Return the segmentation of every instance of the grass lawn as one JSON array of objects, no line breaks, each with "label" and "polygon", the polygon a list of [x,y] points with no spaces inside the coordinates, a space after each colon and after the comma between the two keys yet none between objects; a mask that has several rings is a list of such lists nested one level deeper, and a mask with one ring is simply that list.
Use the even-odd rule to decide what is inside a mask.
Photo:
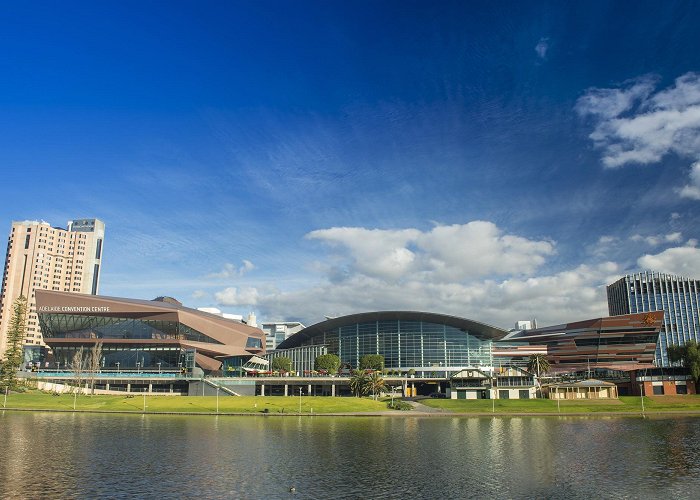
[{"label": "grass lawn", "polygon": [[[219,396],[219,413],[260,413],[267,409],[271,413],[294,413],[299,412],[300,397],[264,396]],[[327,413],[387,411],[386,403],[365,398],[302,396],[301,401],[301,413]],[[146,412],[216,413],[216,396],[163,396],[145,395]],[[131,397],[116,395],[78,395],[76,399],[76,410],[121,411],[143,412],[144,398],[142,394],[135,394]],[[10,393],[7,399],[7,408],[73,410],[74,396],[69,394],[57,396],[37,391],[32,391],[25,393]],[[1,403],[4,396],[0,396]]]},{"label": "grass lawn", "polygon": [[[560,401],[561,412],[572,413],[619,412],[641,412],[641,398],[633,396],[622,396],[619,400],[569,401]],[[700,396],[695,395],[687,396],[657,396],[644,398],[645,411],[700,411]],[[556,401],[544,399],[516,400],[502,400],[495,400],[495,413],[544,413],[551,412],[556,413],[558,410]],[[420,401],[427,406],[453,412],[491,413],[494,404],[493,400],[460,400],[438,399],[426,399]]]},{"label": "grass lawn", "polygon": [[[219,413],[263,413],[266,409],[270,413],[298,413],[300,398],[296,396],[245,396],[239,397],[219,396]],[[302,396],[301,402],[302,413],[342,413],[387,411],[386,401],[376,401],[366,398],[342,397]],[[216,396],[169,396],[145,395],[146,412],[201,413],[216,413]],[[143,412],[144,398],[141,393],[129,397],[120,395],[79,395],[76,399],[76,410],[119,411]],[[69,394],[56,396],[38,391],[31,391],[24,393],[10,393],[7,399],[7,408],[62,410],[73,410],[74,396]],[[560,408],[563,413],[629,412],[641,412],[641,399],[637,397],[623,397],[618,400],[576,401],[560,401]],[[700,395],[684,396],[656,396],[644,398],[645,411],[700,411]],[[520,400],[502,400],[495,400],[495,414],[524,413],[554,413],[558,412],[556,401],[542,399]],[[420,402],[427,406],[451,412],[480,413],[491,414],[493,400],[469,400],[425,399]],[[0,395],[1,402],[5,395]]]}]

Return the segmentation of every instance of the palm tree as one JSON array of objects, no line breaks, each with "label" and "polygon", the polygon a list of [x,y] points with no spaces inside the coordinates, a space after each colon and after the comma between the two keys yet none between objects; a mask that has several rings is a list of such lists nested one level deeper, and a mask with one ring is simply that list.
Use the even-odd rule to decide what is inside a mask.
[{"label": "palm tree", "polygon": [[379,394],[385,389],[386,385],[380,371],[373,371],[369,376],[367,380],[367,386],[368,390],[373,396],[376,401]]},{"label": "palm tree", "polygon": [[532,354],[529,358],[527,367],[530,372],[535,374],[539,379],[541,375],[547,373],[550,369],[550,364],[545,354]]},{"label": "palm tree", "polygon": [[364,370],[354,370],[349,382],[351,390],[356,397],[367,395],[369,388],[368,384],[369,378],[368,373]]}]

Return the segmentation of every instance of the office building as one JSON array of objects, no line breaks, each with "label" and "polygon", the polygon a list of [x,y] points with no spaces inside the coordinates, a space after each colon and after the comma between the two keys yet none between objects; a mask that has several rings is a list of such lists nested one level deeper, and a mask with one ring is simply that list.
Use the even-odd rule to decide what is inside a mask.
[{"label": "office building", "polygon": [[13,221],[8,241],[0,299],[0,356],[5,352],[7,340],[7,331],[11,320],[13,303],[21,294],[27,298],[26,334],[24,340],[24,346],[44,346],[36,309],[35,290],[41,289],[97,295],[99,291],[99,282],[104,236],[104,223],[97,219],[77,219],[68,222],[66,228],[53,227],[45,221]]},{"label": "office building", "polygon": [[280,321],[276,322],[265,322],[261,323],[261,328],[266,336],[266,349],[269,351],[276,349],[278,345],[292,335],[305,328],[304,325],[299,322],[293,321]]},{"label": "office building", "polygon": [[658,366],[669,366],[667,351],[668,345],[683,345],[690,340],[700,341],[700,280],[656,272],[646,271],[627,275],[607,287],[609,314],[614,315],[657,311],[664,310],[663,323],[656,348],[655,361]]}]

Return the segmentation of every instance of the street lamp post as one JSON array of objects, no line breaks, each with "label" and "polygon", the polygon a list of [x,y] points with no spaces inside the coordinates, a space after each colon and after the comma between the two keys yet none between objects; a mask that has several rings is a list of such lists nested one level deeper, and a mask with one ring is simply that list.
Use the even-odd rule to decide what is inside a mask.
[{"label": "street lamp post", "polygon": [[216,413],[219,413],[219,391],[220,389],[217,385],[216,396]]},{"label": "street lamp post", "polygon": [[161,364],[163,363],[159,362],[157,363],[158,369],[158,373],[161,374]]},{"label": "street lamp post", "polygon": [[117,362],[115,363],[117,367],[117,372],[120,373],[120,362]]},{"label": "street lamp post", "polygon": [[492,401],[492,413],[495,413],[495,401],[497,392],[496,385],[496,376],[495,371],[494,371],[492,379],[492,390],[493,394]]},{"label": "street lamp post", "polygon": [[3,407],[4,409],[6,406],[6,402],[9,389],[9,385],[7,386],[6,387],[6,391],[5,391]]},{"label": "street lamp post", "polygon": [[300,399],[299,400],[299,414],[301,414],[302,398],[302,387],[300,387],[299,390]]}]

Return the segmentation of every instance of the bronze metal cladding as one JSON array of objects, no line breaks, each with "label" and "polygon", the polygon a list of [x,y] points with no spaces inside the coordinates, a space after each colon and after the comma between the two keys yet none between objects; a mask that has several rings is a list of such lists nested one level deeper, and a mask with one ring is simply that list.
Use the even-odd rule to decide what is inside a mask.
[{"label": "bronze metal cladding", "polygon": [[[221,364],[214,357],[264,353],[265,339],[264,333],[260,329],[212,314],[185,307],[176,303],[89,295],[45,290],[36,290],[37,312],[40,316],[62,314],[167,321],[178,322],[201,333],[216,342],[199,342],[180,338],[174,339],[123,339],[71,338],[69,331],[66,338],[53,338],[45,335],[44,340],[49,346],[70,345],[81,345],[90,346],[99,341],[105,344],[139,345],[145,343],[151,344],[174,345],[184,348],[195,348],[202,365],[206,369],[215,369]],[[258,348],[245,347],[251,337],[259,340],[262,347]]]}]

